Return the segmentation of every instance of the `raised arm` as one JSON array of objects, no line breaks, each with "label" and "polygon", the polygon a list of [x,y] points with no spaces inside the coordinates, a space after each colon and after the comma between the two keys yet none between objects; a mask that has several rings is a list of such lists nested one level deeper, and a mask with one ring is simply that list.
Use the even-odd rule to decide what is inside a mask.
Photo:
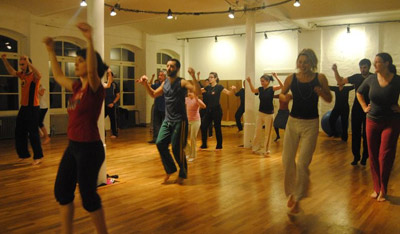
[{"label": "raised arm", "polygon": [[111,74],[111,70],[112,69],[108,68],[107,73],[107,83],[102,85],[104,86],[103,87],[106,89],[110,88],[112,84],[113,80],[112,73]]},{"label": "raised arm", "polygon": [[344,84],[348,83],[348,79],[346,78],[344,78],[340,76],[338,71],[337,66],[338,65],[334,64],[332,66],[332,70],[334,71],[336,82],[337,80],[338,85]]},{"label": "raised arm", "polygon": [[256,94],[259,92],[258,89],[255,89],[251,81],[251,79],[252,78],[248,77],[246,79],[249,84],[250,88],[251,91]]},{"label": "raised arm", "polygon": [[[188,72],[192,78],[194,88],[193,92],[197,95],[201,95],[202,91],[201,92],[201,88],[198,81],[195,76],[195,70],[191,67],[189,67],[188,70]],[[191,84],[188,82],[187,82],[187,83]]]},{"label": "raised arm", "polygon": [[206,107],[206,106],[202,100],[197,97],[197,95],[194,95],[194,97],[198,104],[201,109],[205,109]]},{"label": "raised arm", "polygon": [[29,57],[25,55],[21,57],[26,60],[28,66],[33,73],[34,74],[34,78],[35,80],[39,80],[41,79],[41,75],[40,73],[30,62],[28,58]]},{"label": "raised arm", "polygon": [[54,49],[54,42],[52,38],[48,37],[42,39],[46,46],[51,64],[51,66],[54,78],[59,85],[70,91],[72,91],[73,82],[72,80],[65,77],[57,60],[56,55]]},{"label": "raised arm", "polygon": [[152,74],[152,76],[149,82],[149,84],[153,84],[154,79],[155,75],[156,74]]},{"label": "raised arm", "polygon": [[275,86],[273,86],[273,90],[275,91],[283,88],[283,84],[281,80],[279,78],[275,72],[271,74],[273,75],[271,76],[275,77],[278,82],[279,85]]},{"label": "raised arm", "polygon": [[86,39],[88,44],[87,45],[86,63],[87,65],[87,77],[89,86],[92,90],[95,93],[101,84],[101,81],[99,76],[98,75],[97,70],[97,66],[98,66],[92,38],[92,28],[89,24],[82,22],[77,24],[78,29],[82,32],[83,35]]},{"label": "raised arm", "polygon": [[314,87],[314,91],[320,96],[327,102],[330,103],[332,100],[332,96],[330,91],[328,82],[326,77],[324,74],[320,73],[318,76],[318,79],[321,86],[319,87]]},{"label": "raised arm", "polygon": [[17,72],[9,63],[7,59],[7,55],[6,54],[2,54],[1,57],[6,69],[11,76],[17,77]]},{"label": "raised arm", "polygon": [[162,95],[163,93],[163,88],[164,82],[155,90],[151,88],[150,83],[149,85],[147,76],[143,75],[140,79],[136,81],[144,86],[147,92],[151,97],[155,98]]},{"label": "raised arm", "polygon": [[222,90],[223,93],[227,95],[234,95],[236,92],[236,86],[231,86],[231,90],[229,90],[225,88]]}]

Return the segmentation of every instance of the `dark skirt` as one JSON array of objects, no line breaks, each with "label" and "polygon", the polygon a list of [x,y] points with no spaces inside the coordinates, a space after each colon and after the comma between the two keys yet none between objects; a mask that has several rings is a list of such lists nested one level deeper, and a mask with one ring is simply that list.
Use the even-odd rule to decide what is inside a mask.
[{"label": "dark skirt", "polygon": [[278,112],[274,120],[274,127],[276,128],[285,129],[288,120],[289,114],[289,110],[278,110]]}]

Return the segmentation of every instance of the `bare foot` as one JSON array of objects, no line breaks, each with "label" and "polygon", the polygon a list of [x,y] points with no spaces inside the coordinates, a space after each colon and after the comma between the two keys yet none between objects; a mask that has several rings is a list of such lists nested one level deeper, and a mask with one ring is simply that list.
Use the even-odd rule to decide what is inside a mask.
[{"label": "bare foot", "polygon": [[375,192],[371,193],[370,197],[376,199],[377,198],[379,194],[378,193],[374,191]]},{"label": "bare foot", "polygon": [[381,192],[377,198],[377,201],[380,202],[386,201],[385,194],[384,194]]},{"label": "bare foot", "polygon": [[51,139],[50,137],[46,137],[44,141],[41,143],[44,145],[49,143]]},{"label": "bare foot", "polygon": [[19,158],[17,162],[19,163],[23,163],[25,162],[27,161],[25,160],[29,158]]},{"label": "bare foot", "polygon": [[168,182],[168,180],[172,174],[167,174],[164,179],[162,184],[167,184]]},{"label": "bare foot", "polygon": [[289,195],[287,205],[288,209],[289,208],[293,207],[295,204],[294,196],[292,195],[293,194]]},{"label": "bare foot", "polygon": [[176,184],[183,185],[184,179],[185,178],[178,177],[175,181]]},{"label": "bare foot", "polygon": [[33,163],[31,164],[34,165],[38,165],[42,163],[42,159],[35,159]]}]

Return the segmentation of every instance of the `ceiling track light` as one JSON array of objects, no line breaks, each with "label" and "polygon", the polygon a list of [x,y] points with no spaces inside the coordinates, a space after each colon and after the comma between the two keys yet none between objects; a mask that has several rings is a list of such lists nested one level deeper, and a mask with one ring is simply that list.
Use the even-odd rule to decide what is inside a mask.
[{"label": "ceiling track light", "polygon": [[113,7],[110,13],[110,16],[116,16],[117,14],[115,11],[115,7]]},{"label": "ceiling track light", "polygon": [[293,5],[293,6],[298,7],[302,6],[301,5],[299,1],[300,0],[295,0],[295,1]]},{"label": "ceiling track light", "polygon": [[228,17],[232,19],[236,18],[235,17],[234,14],[234,10],[230,9],[232,8],[230,6],[228,11],[229,11]]},{"label": "ceiling track light", "polygon": [[218,40],[217,36],[215,36],[215,37],[215,41],[217,44]]},{"label": "ceiling track light", "polygon": [[169,9],[167,15],[167,19],[173,19],[172,13],[171,9]]},{"label": "ceiling track light", "polygon": [[350,30],[350,25],[347,25],[347,33],[348,33],[352,32]]},{"label": "ceiling track light", "polygon": [[267,39],[268,39],[267,33],[265,31],[264,33],[264,38]]},{"label": "ceiling track light", "polygon": [[82,0],[80,4],[80,6],[85,7],[87,6],[86,0]]}]

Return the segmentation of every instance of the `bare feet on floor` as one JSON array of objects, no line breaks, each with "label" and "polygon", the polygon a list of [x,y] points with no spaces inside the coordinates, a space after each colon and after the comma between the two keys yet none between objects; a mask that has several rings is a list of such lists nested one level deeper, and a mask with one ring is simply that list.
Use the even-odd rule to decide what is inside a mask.
[{"label": "bare feet on floor", "polygon": [[291,193],[291,195],[289,195],[287,205],[288,209],[289,208],[293,207],[295,203],[294,197]]},{"label": "bare feet on floor", "polygon": [[31,164],[34,165],[38,165],[42,163],[42,159],[35,159],[33,163]]},{"label": "bare feet on floor", "polygon": [[176,184],[183,185],[184,179],[185,178],[178,177],[175,181]]},{"label": "bare feet on floor", "polygon": [[370,197],[376,199],[378,197],[378,193],[374,191],[375,192],[371,193]]},{"label": "bare feet on floor", "polygon": [[385,194],[381,192],[377,198],[377,201],[380,202],[386,201]]},{"label": "bare feet on floor", "polygon": [[164,179],[162,184],[167,184],[168,182],[168,180],[172,174],[167,174]]},{"label": "bare feet on floor", "polygon": [[49,143],[51,139],[50,137],[46,137],[42,143],[44,145]]}]

